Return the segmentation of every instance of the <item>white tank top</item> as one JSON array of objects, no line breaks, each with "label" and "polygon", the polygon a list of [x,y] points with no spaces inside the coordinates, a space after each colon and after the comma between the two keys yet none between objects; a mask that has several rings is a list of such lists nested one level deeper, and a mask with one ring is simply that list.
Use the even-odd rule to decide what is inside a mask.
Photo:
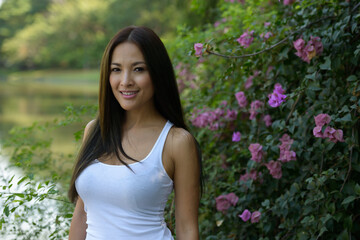
[{"label": "white tank top", "polygon": [[164,221],[164,209],[169,195],[172,191],[173,187],[173,181],[167,174],[163,166],[162,159],[162,154],[165,141],[169,131],[173,124],[168,121],[165,125],[155,144],[149,154],[141,161],[129,164],[133,172],[123,165],[111,165],[103,163],[97,160],[84,169],[77,179],[75,185],[78,193],[84,203],[87,216],[87,231],[86,240],[169,240],[173,239],[170,231],[167,227]]}]

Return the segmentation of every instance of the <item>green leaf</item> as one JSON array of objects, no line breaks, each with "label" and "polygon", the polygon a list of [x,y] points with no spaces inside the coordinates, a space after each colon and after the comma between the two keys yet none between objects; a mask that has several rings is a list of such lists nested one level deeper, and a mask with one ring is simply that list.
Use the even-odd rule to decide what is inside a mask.
[{"label": "green leaf", "polygon": [[351,75],[346,79],[348,82],[352,82],[357,80],[357,77],[355,75]]},{"label": "green leaf", "polygon": [[72,218],[73,214],[69,213],[71,214],[67,214],[63,217],[66,218]]},{"label": "green leaf", "polygon": [[19,185],[20,184],[28,178],[26,175],[25,177],[21,178],[18,182],[17,184]]},{"label": "green leaf", "polygon": [[8,217],[9,215],[9,207],[7,206],[5,206],[4,210],[3,210],[5,215]]},{"label": "green leaf", "polygon": [[360,186],[358,183],[356,184],[354,189],[356,194],[359,195],[360,195]]},{"label": "green leaf", "polygon": [[306,75],[305,78],[313,80],[315,80],[316,76],[316,73],[318,72],[314,72],[314,73]]},{"label": "green leaf", "polygon": [[331,61],[330,57],[326,57],[325,59],[325,63],[324,63],[320,65],[320,69],[325,70],[331,70]]},{"label": "green leaf", "polygon": [[343,200],[342,205],[348,204],[352,202],[356,199],[358,198],[355,196],[350,196],[348,197],[347,198]]},{"label": "green leaf", "polygon": [[336,119],[335,121],[338,122],[351,122],[352,121],[351,114],[349,113],[344,116],[344,117]]},{"label": "green leaf", "polygon": [[339,235],[338,236],[336,239],[337,240],[349,240],[348,233],[346,229]]}]

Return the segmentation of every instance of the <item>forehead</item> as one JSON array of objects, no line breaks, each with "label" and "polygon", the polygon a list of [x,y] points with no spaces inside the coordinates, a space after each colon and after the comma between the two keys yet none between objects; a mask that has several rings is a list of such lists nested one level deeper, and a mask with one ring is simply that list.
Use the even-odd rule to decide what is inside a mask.
[{"label": "forehead", "polygon": [[142,53],[138,46],[136,44],[129,42],[125,42],[116,46],[114,50],[111,58],[111,62],[122,63],[132,62],[137,61],[144,61],[144,58]]}]

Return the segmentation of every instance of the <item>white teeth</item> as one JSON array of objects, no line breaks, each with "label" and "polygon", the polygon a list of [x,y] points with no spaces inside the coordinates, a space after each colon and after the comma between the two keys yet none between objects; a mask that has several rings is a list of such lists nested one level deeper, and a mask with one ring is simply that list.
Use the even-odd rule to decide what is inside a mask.
[{"label": "white teeth", "polygon": [[122,92],[123,95],[132,95],[136,93],[137,92]]}]

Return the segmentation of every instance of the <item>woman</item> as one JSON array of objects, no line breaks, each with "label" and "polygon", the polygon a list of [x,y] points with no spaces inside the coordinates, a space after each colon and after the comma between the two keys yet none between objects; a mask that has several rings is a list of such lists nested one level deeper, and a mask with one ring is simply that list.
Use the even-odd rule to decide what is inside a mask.
[{"label": "woman", "polygon": [[164,221],[164,207],[173,188],[175,192],[175,214],[177,239],[198,239],[198,210],[201,179],[201,155],[196,141],[187,130],[184,120],[173,68],[165,47],[157,35],[150,29],[143,27],[128,27],[123,29],[112,38],[106,48],[102,59],[100,77],[99,117],[87,124],[84,134],[84,142],[76,163],[69,191],[69,199],[76,204],[70,229],[69,239],[104,240],[122,239],[126,240],[145,239],[151,240],[174,239]]}]

